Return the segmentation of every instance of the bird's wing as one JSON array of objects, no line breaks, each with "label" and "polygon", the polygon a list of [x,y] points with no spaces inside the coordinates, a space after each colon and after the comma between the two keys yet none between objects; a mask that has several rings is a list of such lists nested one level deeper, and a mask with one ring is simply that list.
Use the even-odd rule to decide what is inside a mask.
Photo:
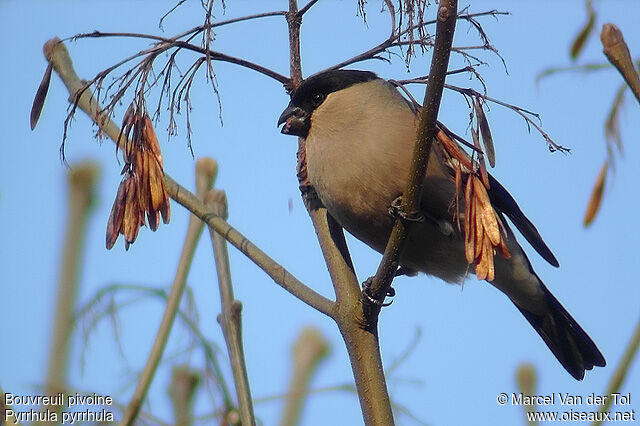
[{"label": "bird's wing", "polygon": [[[530,244],[543,258],[553,266],[558,267],[559,263],[540,235],[538,231],[533,224],[524,214],[514,199],[504,187],[491,175],[487,173],[488,183],[487,193],[494,209],[505,214],[511,221]],[[440,130],[437,135],[438,140],[446,152],[457,160],[456,164],[460,164],[464,169],[469,170],[473,169],[472,160],[469,156],[453,138],[459,138],[454,135],[445,127],[440,123],[438,123]],[[450,172],[455,176],[455,171],[452,164],[449,164]]]},{"label": "bird's wing", "polygon": [[548,262],[553,266],[558,267],[559,263],[549,248],[543,240],[538,231],[531,221],[526,217],[514,199],[505,188],[501,185],[499,181],[490,174],[488,175],[490,185],[488,192],[489,197],[494,208],[502,212],[506,215],[535,250]]}]

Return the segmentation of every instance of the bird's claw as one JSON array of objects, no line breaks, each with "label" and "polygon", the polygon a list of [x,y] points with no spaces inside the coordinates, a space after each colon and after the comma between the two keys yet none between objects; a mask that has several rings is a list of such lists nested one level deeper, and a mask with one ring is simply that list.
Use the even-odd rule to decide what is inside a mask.
[{"label": "bird's claw", "polygon": [[420,211],[416,211],[408,213],[402,210],[402,196],[400,196],[394,199],[389,208],[388,212],[394,219],[399,217],[403,220],[410,222],[425,222],[425,216]]},{"label": "bird's claw", "polygon": [[[371,303],[378,306],[383,307],[389,306],[393,303],[393,299],[392,301],[386,303],[382,301],[375,299],[371,294],[371,290],[370,288],[374,277],[370,277],[362,283],[362,296]],[[393,287],[389,287],[386,294],[387,297],[394,297],[396,293],[395,289]]]}]

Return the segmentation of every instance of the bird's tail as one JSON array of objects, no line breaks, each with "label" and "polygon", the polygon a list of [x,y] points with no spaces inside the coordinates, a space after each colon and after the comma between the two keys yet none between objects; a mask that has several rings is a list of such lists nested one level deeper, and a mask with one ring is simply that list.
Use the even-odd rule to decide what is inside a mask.
[{"label": "bird's tail", "polygon": [[548,307],[542,314],[535,314],[516,305],[521,312],[542,338],[555,356],[563,366],[575,379],[582,380],[586,370],[590,370],[595,366],[606,366],[606,361],[594,342],[545,286],[541,283],[544,290],[544,294]]}]

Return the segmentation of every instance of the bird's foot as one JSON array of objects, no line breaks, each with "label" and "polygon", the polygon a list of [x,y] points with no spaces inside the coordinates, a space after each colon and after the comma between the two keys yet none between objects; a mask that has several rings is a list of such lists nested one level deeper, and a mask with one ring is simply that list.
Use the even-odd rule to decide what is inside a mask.
[{"label": "bird's foot", "polygon": [[[378,306],[383,307],[389,306],[393,303],[393,299],[392,301],[386,303],[382,301],[375,299],[371,294],[371,286],[373,282],[374,277],[370,277],[362,283],[362,296],[371,303]],[[396,293],[394,287],[389,287],[386,294],[387,297],[394,297]]]},{"label": "bird's foot", "polygon": [[425,217],[421,211],[409,212],[409,213],[402,211],[402,196],[398,196],[392,203],[388,211],[389,215],[395,218],[399,217],[403,220],[410,222],[424,222]]},{"label": "bird's foot", "polygon": [[417,211],[410,213],[403,212],[401,206],[402,200],[402,196],[395,198],[388,210],[389,215],[395,219],[399,217],[404,220],[410,222],[424,222],[428,220],[438,228],[439,232],[446,236],[452,237],[456,231],[453,226],[449,221],[443,220],[439,220],[422,211]]}]

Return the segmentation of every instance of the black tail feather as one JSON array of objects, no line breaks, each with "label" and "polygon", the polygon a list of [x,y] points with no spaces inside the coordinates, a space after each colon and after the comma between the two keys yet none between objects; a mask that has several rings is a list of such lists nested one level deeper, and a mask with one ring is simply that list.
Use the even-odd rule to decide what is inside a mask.
[{"label": "black tail feather", "polygon": [[585,370],[590,370],[595,366],[605,366],[606,362],[603,356],[593,341],[545,286],[545,296],[549,307],[543,314],[537,315],[521,308],[516,305],[521,312],[542,338],[558,360],[563,366],[575,379],[580,380],[584,378]]}]

